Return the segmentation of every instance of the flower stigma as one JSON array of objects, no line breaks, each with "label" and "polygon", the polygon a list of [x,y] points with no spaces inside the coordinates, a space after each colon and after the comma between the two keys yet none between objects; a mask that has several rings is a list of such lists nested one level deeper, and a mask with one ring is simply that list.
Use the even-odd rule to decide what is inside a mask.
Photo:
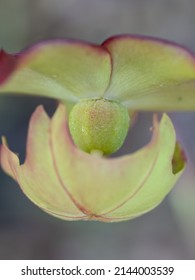
[{"label": "flower stigma", "polygon": [[127,108],[118,102],[101,98],[99,99],[86,99],[81,101],[75,105],[70,113],[69,120],[69,127],[71,135],[76,145],[82,150],[89,153],[93,153],[95,151],[105,155],[111,154],[118,150],[122,145],[127,135],[130,122],[129,114]]}]

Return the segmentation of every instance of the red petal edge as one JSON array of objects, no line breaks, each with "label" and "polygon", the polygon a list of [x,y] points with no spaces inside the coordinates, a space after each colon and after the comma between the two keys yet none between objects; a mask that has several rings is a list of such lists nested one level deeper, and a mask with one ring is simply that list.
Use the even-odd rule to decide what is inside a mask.
[{"label": "red petal edge", "polygon": [[7,53],[3,50],[0,50],[0,85],[4,83],[5,81],[15,69],[17,64],[18,58],[17,60],[17,55],[11,55]]},{"label": "red petal edge", "polygon": [[157,43],[166,45],[172,47],[177,47],[175,48],[182,50],[180,51],[185,51],[187,55],[189,55],[191,59],[195,60],[195,53],[189,49],[189,48],[183,45],[167,39],[164,39],[156,37],[144,35],[130,34],[120,34],[118,35],[114,35],[108,38],[104,41],[102,42],[101,46],[106,49],[107,45],[108,45],[113,42],[122,39],[129,39],[143,41],[155,42]]},{"label": "red petal edge", "polygon": [[24,63],[27,55],[43,45],[49,43],[63,43],[78,44],[83,45],[81,44],[87,45],[100,50],[101,49],[109,53],[107,49],[107,45],[116,40],[124,39],[128,39],[144,41],[151,41],[162,44],[168,45],[174,47],[176,47],[182,51],[185,51],[188,56],[192,59],[193,63],[195,63],[195,54],[187,48],[184,46],[168,40],[164,39],[157,38],[150,36],[131,34],[119,34],[121,35],[116,35],[112,36],[107,39],[101,44],[100,45],[83,41],[84,40],[68,39],[59,39],[45,40],[27,48],[16,54],[11,55],[7,53],[3,50],[0,50],[0,85],[4,83],[16,69],[16,68]]}]

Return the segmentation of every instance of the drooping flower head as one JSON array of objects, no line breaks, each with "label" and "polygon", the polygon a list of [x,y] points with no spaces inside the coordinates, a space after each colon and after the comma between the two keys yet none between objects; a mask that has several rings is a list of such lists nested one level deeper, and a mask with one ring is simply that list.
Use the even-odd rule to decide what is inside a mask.
[{"label": "drooping flower head", "polygon": [[[135,111],[152,111],[195,110],[195,59],[193,54],[176,44],[148,37],[124,35],[112,37],[99,46],[83,42],[71,40],[57,40],[40,43],[18,54],[10,55],[0,51],[0,93],[19,93],[51,97],[59,100],[60,104],[53,117],[49,118],[42,107],[38,107],[31,118],[28,135],[26,158],[24,164],[20,165],[18,157],[9,150],[4,139],[1,149],[1,164],[3,169],[18,182],[24,192],[31,200],[45,211],[60,218],[70,220],[82,219],[87,220],[92,219],[102,221],[120,221],[136,217],[148,211],[158,205],[169,192],[184,170],[185,164],[185,157],[182,149],[176,141],[175,130],[169,117],[165,113],[159,122],[155,115],[153,122],[153,135],[150,143],[135,153],[117,158],[108,158],[103,155],[110,154],[119,149],[125,139]],[[65,109],[70,107],[70,113]]]}]

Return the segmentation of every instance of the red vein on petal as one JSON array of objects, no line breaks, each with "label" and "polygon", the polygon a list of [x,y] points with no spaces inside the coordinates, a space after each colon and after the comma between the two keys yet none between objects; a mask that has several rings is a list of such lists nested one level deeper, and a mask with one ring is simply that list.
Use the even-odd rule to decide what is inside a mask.
[{"label": "red vein on petal", "polygon": [[144,211],[140,212],[138,213],[140,214],[128,215],[123,215],[119,217],[116,218],[111,216],[112,217],[107,217],[108,220],[109,218],[111,222],[114,221],[112,222],[117,222],[133,219],[139,217],[147,213],[157,207],[163,199],[159,200],[159,203],[158,203]]},{"label": "red vein on petal", "polygon": [[104,44],[100,45],[102,49],[103,49],[108,53],[110,62],[110,68],[111,66],[110,72],[108,84],[105,90],[104,91],[103,95],[101,96],[104,98],[106,93],[110,86],[113,75],[113,58],[111,53],[107,48],[102,45]]},{"label": "red vein on petal", "polygon": [[151,167],[146,175],[143,180],[135,191],[127,198],[121,203],[111,210],[109,210],[109,211],[102,214],[103,216],[113,212],[114,211],[118,209],[126,203],[133,199],[138,192],[141,191],[148,179],[151,174],[156,163],[159,155],[159,151],[156,156],[155,157],[155,158]]},{"label": "red vein on petal", "polygon": [[[151,174],[155,164],[156,164],[159,155],[159,151],[157,151],[157,153],[151,166],[151,167],[147,173],[143,180],[135,191],[131,195],[118,205],[114,208],[113,209],[108,211],[109,212],[102,213],[102,216],[104,216],[118,209],[130,200],[133,199],[136,194],[144,187],[145,183]],[[160,128],[159,126],[157,114],[153,114],[153,127],[154,133],[152,138],[149,144],[148,143],[148,147],[152,145],[154,145],[155,141],[156,143],[158,139],[156,138],[159,138]]]},{"label": "red vein on petal", "polygon": [[51,135],[52,135],[52,129],[50,125],[49,132],[49,145],[51,153],[52,159],[53,164],[56,175],[57,178],[60,184],[60,185],[65,192],[77,208],[80,211],[84,214],[88,216],[88,215],[92,215],[92,213],[78,202],[72,195],[68,190],[65,185],[60,175],[57,164],[53,147],[53,143]]},{"label": "red vein on petal", "polygon": [[41,207],[41,209],[45,212],[50,214],[58,218],[60,218],[64,220],[78,220],[85,219],[87,218],[86,214],[85,216],[70,216],[64,215],[54,211],[52,211],[48,209]]}]

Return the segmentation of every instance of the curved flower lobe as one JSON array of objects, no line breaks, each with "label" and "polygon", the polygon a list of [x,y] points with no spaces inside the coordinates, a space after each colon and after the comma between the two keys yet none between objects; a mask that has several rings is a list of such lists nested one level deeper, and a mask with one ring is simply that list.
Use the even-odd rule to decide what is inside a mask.
[{"label": "curved flower lobe", "polygon": [[93,45],[78,41],[56,40],[40,43],[19,54],[21,55],[16,69],[12,71],[9,81],[1,86],[0,91],[5,92],[29,94],[44,96],[71,101],[77,101],[82,98],[90,98],[102,96],[108,86],[111,73],[111,66],[110,57],[107,51],[99,46]]},{"label": "curved flower lobe", "polygon": [[97,98],[102,98],[118,101],[133,111],[142,110],[156,111],[191,110],[195,110],[195,56],[188,50],[174,43],[158,39],[145,36],[125,35],[110,37],[100,46],[84,42],[71,40],[56,40],[39,43],[21,53],[17,58],[17,68],[11,60],[15,61],[15,55],[11,56],[3,53],[0,60],[0,92],[5,93],[19,93],[37,95],[55,98],[66,102],[70,101],[74,103],[82,99],[88,98],[92,99]]},{"label": "curved flower lobe", "polygon": [[37,205],[47,212],[60,218],[72,220],[79,219],[91,219],[110,222],[128,219],[143,214],[158,205],[171,189],[174,184],[182,173],[183,167],[174,175],[172,171],[172,161],[175,148],[175,132],[170,120],[165,114],[160,123],[156,120],[154,123],[154,130],[151,142],[140,150],[132,154],[118,158],[109,159],[98,156],[85,153],[76,148],[70,137],[65,109],[64,105],[60,105],[51,119],[47,116],[42,107],[38,107],[31,119],[29,128],[27,146],[27,153],[25,163],[20,166],[16,155],[8,149],[5,142],[1,149],[1,162],[3,169],[13,177],[19,184],[26,195]]},{"label": "curved flower lobe", "polygon": [[122,35],[109,38],[103,43],[103,47],[108,50],[112,58],[112,75],[110,85],[104,97],[111,99],[117,98],[125,103],[127,107],[140,110],[158,110],[162,111],[175,110],[195,110],[195,56],[186,49],[174,43],[164,40],[157,39],[145,36]]}]

